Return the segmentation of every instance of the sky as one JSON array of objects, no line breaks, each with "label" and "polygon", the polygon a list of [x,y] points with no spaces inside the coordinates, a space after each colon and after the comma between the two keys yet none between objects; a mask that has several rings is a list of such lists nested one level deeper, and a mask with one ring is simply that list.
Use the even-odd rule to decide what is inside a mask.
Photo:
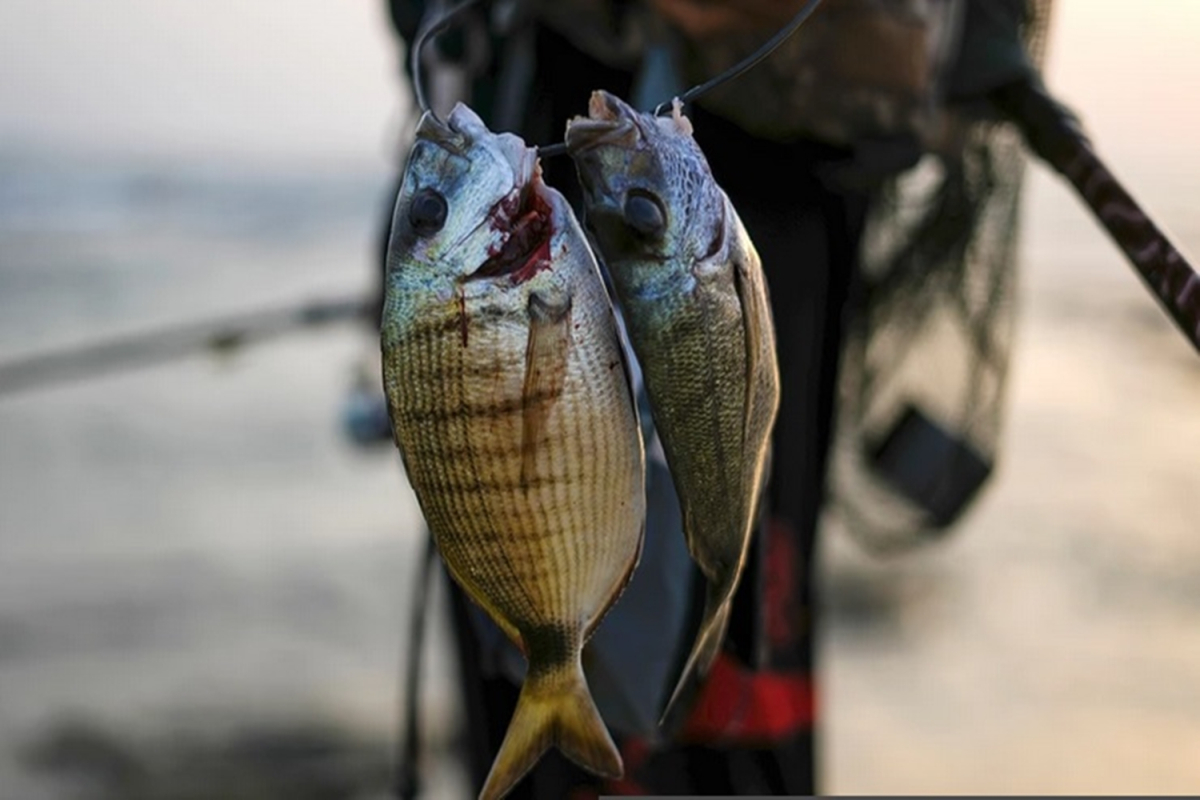
[{"label": "sky", "polygon": [[375,161],[386,158],[403,101],[397,48],[391,39],[382,1],[367,0],[3,0],[0,11],[0,149],[37,147],[87,153]]},{"label": "sky", "polygon": [[[81,153],[349,161],[371,164],[390,163],[408,97],[400,82],[399,50],[392,39],[381,0],[15,0],[3,0],[0,15],[0,152],[34,147]],[[1200,120],[1191,99],[1200,95],[1200,6],[1199,0],[1059,0],[1050,54],[1049,79],[1082,113],[1111,152],[1149,158],[1190,154]]]}]

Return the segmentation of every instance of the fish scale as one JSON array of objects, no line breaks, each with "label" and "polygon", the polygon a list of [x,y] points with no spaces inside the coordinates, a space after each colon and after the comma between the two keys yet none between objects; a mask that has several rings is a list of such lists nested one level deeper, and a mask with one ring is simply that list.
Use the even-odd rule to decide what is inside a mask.
[{"label": "fish scale", "polygon": [[[669,396],[657,393],[654,407],[656,424],[664,431],[664,449],[671,463],[682,473],[691,474],[704,470],[713,486],[740,486],[746,484],[743,435],[745,386],[718,373],[719,365],[712,355],[723,348],[733,351],[745,349],[744,335],[739,309],[720,307],[729,299],[700,290],[676,310],[664,309],[664,314],[676,321],[671,327],[636,326],[637,334],[647,352],[669,353],[668,357],[652,359],[644,365],[648,382],[673,388]],[[722,519],[728,515],[727,507],[751,503],[752,499],[720,493],[697,493],[689,495],[683,509],[685,531],[696,532],[698,519]],[[712,548],[706,539],[692,535],[691,547],[704,550],[703,562],[718,562],[728,557],[720,548]],[[684,351],[677,342],[694,337],[700,339],[700,346]]]},{"label": "fish scale", "polygon": [[[423,457],[408,463],[409,478],[419,496],[431,499],[425,512],[445,558],[472,595],[489,594],[494,605],[506,608],[508,617],[517,629],[549,618],[567,628],[587,621],[553,616],[554,610],[568,608],[577,593],[593,598],[605,588],[602,581],[580,585],[561,579],[577,574],[579,563],[599,561],[600,536],[582,537],[578,548],[556,540],[578,537],[576,532],[609,528],[612,520],[575,510],[590,506],[579,494],[584,487],[570,479],[569,468],[586,460],[593,465],[588,471],[604,478],[637,471],[634,457],[615,458],[612,443],[621,441],[619,426],[595,424],[598,415],[590,415],[591,425],[572,424],[586,415],[563,416],[563,425],[551,428],[543,445],[545,457],[537,463],[548,480],[524,488],[520,479],[522,405],[508,401],[520,397],[520,382],[511,376],[480,385],[464,367],[474,365],[487,375],[488,366],[472,359],[477,353],[488,362],[504,337],[501,331],[479,330],[466,349],[450,326],[429,326],[442,331],[438,336],[419,336],[412,351],[397,351],[397,356],[413,360],[416,375],[437,376],[438,392],[420,392],[412,383],[392,387],[393,412],[399,428],[412,423],[412,437]],[[523,547],[496,535],[498,530],[512,529],[516,524],[537,532],[538,540]],[[491,451],[482,457],[473,448],[472,422],[487,422]],[[431,425],[426,415],[434,407],[444,414],[445,431]],[[509,338],[509,362],[524,348],[524,340]],[[627,507],[634,508],[637,486],[628,486]],[[584,375],[600,366],[594,362],[579,365]],[[630,554],[617,553],[615,561],[622,566]],[[580,398],[594,397],[595,391],[579,391]],[[465,445],[466,459],[454,450]],[[623,399],[611,390],[609,401]],[[573,398],[564,396],[559,403],[570,404]],[[437,534],[452,529],[454,535]]]},{"label": "fish scale", "polygon": [[514,716],[480,798],[493,800],[506,794],[551,745],[598,775],[620,777],[622,762],[591,697],[582,668],[581,649],[628,582],[641,554],[645,510],[644,457],[639,422],[611,303],[592,252],[565,199],[542,183],[533,150],[509,134],[492,134],[471,110],[459,105],[444,124],[427,114],[421,121],[397,201],[389,254],[382,329],[384,380],[393,431],[410,482],[441,555],[453,577],[525,653],[529,664]]}]

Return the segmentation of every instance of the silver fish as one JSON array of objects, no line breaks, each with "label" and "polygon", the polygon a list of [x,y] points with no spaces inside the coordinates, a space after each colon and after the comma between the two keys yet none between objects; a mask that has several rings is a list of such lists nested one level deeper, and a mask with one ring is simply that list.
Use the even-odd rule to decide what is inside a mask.
[{"label": "silver fish", "polygon": [[708,582],[705,608],[698,636],[662,718],[668,720],[698,688],[718,654],[727,627],[732,598],[740,581],[764,484],[770,439],[780,400],[773,318],[759,257],[734,208],[716,182],[678,104],[671,118],[640,113],[607,92],[593,93],[588,116],[568,122],[566,142],[584,188],[587,225],[610,272],[636,354],[641,363],[654,418],[681,503],[688,549]]},{"label": "silver fish", "polygon": [[645,512],[644,455],[638,416],[610,299],[585,236],[563,196],[543,183],[535,152],[514,135],[490,133],[478,116],[460,103],[443,123],[428,113],[420,123],[396,205],[388,261],[382,331],[385,386],[395,439],[416,497],[452,576],[524,653],[529,664],[513,718],[480,797],[489,800],[504,796],[552,745],[598,776],[619,777],[623,770],[621,758],[591,696],[581,664],[581,649],[631,578],[641,553]]}]

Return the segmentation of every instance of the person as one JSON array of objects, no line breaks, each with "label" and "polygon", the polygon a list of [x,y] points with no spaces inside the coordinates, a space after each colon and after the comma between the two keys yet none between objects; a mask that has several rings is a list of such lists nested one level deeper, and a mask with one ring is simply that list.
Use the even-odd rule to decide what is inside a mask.
[{"label": "person", "polygon": [[[588,679],[623,755],[626,773],[620,781],[598,781],[552,750],[514,791],[512,798],[580,798],[606,794],[816,794],[818,790],[820,684],[814,666],[819,620],[814,565],[837,411],[839,373],[852,313],[863,291],[860,258],[871,206],[885,185],[934,150],[952,151],[956,141],[945,108],[971,109],[992,89],[1032,71],[1022,31],[1030,12],[1023,0],[890,0],[830,0],[780,50],[750,72],[698,101],[688,110],[699,145],[757,247],[770,290],[783,386],[763,514],[734,604],[725,646],[681,729],[657,736],[652,724],[688,650],[702,601],[701,582],[687,561],[670,476],[654,439],[652,415],[640,392],[647,432],[649,506],[646,553],[632,584],[598,632]],[[801,0],[558,0],[554,3],[492,3],[473,10],[429,47],[430,73],[442,71],[433,98],[443,116],[454,98],[469,104],[495,130],[510,130],[534,145],[560,141],[568,118],[585,113],[589,93],[600,87],[647,108],[735,63],[793,17]],[[451,600],[467,719],[468,758],[473,786],[481,786],[506,730],[519,690],[520,658],[454,586]],[[406,54],[424,20],[440,12],[421,0],[389,0],[390,21]],[[580,188],[569,158],[544,160],[544,178],[580,209]]]}]

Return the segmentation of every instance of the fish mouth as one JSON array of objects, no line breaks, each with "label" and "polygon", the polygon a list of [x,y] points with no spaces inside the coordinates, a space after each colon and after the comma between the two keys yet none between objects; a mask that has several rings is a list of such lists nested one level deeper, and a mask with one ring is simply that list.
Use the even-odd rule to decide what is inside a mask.
[{"label": "fish mouth", "polygon": [[531,178],[495,205],[489,214],[487,221],[493,229],[502,233],[503,237],[500,243],[489,247],[487,260],[469,276],[465,280],[490,279],[508,276],[514,284],[523,283],[551,265],[551,242],[554,231],[554,210],[547,198],[539,170],[535,170]]},{"label": "fish mouth", "polygon": [[594,91],[589,100],[588,117],[576,117],[568,123],[565,141],[569,151],[579,154],[603,145],[634,148],[643,136],[636,120],[636,112],[618,99],[604,91]]},{"label": "fish mouth", "polygon": [[512,189],[493,205],[481,221],[458,240],[456,248],[483,228],[499,234],[498,240],[488,246],[485,262],[472,272],[459,279],[464,282],[509,276],[514,284],[522,283],[550,266],[551,243],[555,228],[553,206],[542,178],[536,150],[527,146],[518,136],[508,133],[493,134],[480,117],[468,107],[459,102],[451,112],[445,125],[432,118],[427,124],[430,139],[452,151],[457,147],[465,154],[469,146],[480,145],[490,151],[490,156],[507,165],[512,171]]}]

